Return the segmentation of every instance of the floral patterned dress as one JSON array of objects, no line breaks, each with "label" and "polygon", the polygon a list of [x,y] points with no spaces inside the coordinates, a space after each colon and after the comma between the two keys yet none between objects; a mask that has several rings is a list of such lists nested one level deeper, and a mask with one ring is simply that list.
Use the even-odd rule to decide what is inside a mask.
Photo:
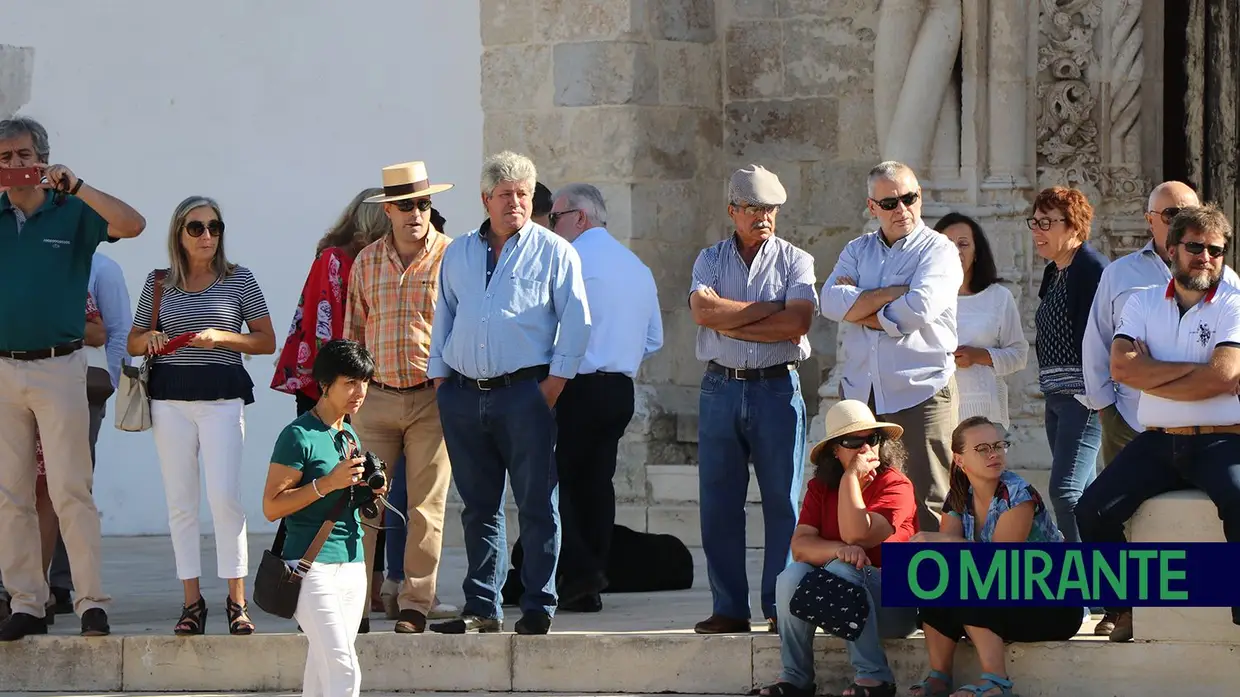
[{"label": "floral patterned dress", "polygon": [[[37,469],[37,477],[45,477],[46,473],[44,455],[36,424],[35,441],[35,450]],[[86,301],[86,313],[85,317],[87,321],[91,321],[100,319],[101,315],[94,300],[92,295],[88,293]]]},{"label": "floral patterned dress", "polygon": [[312,375],[313,363],[324,343],[343,337],[348,278],[354,261],[342,248],[334,247],[323,251],[312,265],[295,311],[289,332],[281,352],[271,384],[272,389],[294,395],[300,393],[316,401],[320,396],[320,390]]},{"label": "floral patterned dress", "polygon": [[[991,501],[986,518],[979,526],[971,509],[961,512],[950,510],[945,507],[944,512],[961,519],[964,537],[969,540],[979,542],[991,542],[998,521],[1002,514],[1015,507],[1031,500],[1034,504],[1034,520],[1026,542],[1063,542],[1064,537],[1057,527],[1039,492],[1021,477],[1009,469],[1001,474],[999,484]],[[972,488],[970,488],[970,500],[972,500]]]}]

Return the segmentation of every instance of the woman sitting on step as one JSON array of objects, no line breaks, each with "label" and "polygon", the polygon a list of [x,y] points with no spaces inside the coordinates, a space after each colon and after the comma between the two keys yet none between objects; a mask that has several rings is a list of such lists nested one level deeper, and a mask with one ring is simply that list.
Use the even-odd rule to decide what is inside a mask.
[{"label": "woman sitting on step", "polygon": [[821,578],[823,570],[851,586],[863,588],[866,600],[864,611],[859,603],[857,614],[866,616],[862,630],[846,647],[856,676],[843,697],[894,697],[897,687],[880,639],[906,636],[914,630],[916,612],[910,608],[884,608],[881,602],[881,543],[908,541],[917,531],[916,502],[912,483],[902,472],[907,453],[900,439],[904,429],[897,424],[877,422],[867,405],[857,400],[843,400],[831,408],[825,417],[826,438],[812,449],[810,457],[815,467],[791,542],[792,563],[778,576],[776,592],[777,628],[781,642],[782,671],[777,682],[754,693],[762,695],[797,696],[815,694],[813,647],[816,624],[801,618],[813,614],[793,605],[799,586],[807,579]]},{"label": "woman sitting on step", "polygon": [[[932,607],[919,610],[931,669],[927,678],[912,689],[911,694],[918,697],[1007,697],[1015,693],[1005,668],[1005,642],[1065,641],[1076,635],[1082,623],[1085,609],[1081,607]],[[976,416],[963,420],[952,433],[953,459],[950,490],[944,507],[940,533],[922,532],[913,538],[914,542],[978,542],[993,543],[1056,542],[1064,541],[1039,493],[1016,473],[1006,469],[1006,454],[1009,444],[1001,427],[984,417]],[[952,690],[951,673],[956,643],[967,635],[975,647],[982,667],[981,681]]]}]

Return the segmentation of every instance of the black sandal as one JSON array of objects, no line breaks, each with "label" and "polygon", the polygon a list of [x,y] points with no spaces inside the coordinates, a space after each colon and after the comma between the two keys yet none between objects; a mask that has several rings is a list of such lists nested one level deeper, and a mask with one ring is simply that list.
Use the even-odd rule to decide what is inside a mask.
[{"label": "black sandal", "polygon": [[226,610],[229,623],[229,632],[233,635],[250,635],[254,633],[256,628],[254,624],[247,615],[248,603],[243,605],[235,602],[229,596],[226,603]]},{"label": "black sandal", "polygon": [[811,684],[809,688],[802,688],[788,682],[781,681],[768,686],[751,691],[749,695],[760,695],[774,697],[813,697],[816,692],[816,685]]},{"label": "black sandal", "polygon": [[174,634],[178,636],[184,636],[201,635],[205,633],[205,621],[208,613],[208,609],[205,603],[205,599],[201,597],[194,603],[183,607],[182,615],[174,628]]},{"label": "black sandal", "polygon": [[897,693],[897,686],[893,683],[883,683],[873,686],[862,685],[855,683],[847,688],[852,690],[851,695],[845,695],[842,697],[896,697]]}]

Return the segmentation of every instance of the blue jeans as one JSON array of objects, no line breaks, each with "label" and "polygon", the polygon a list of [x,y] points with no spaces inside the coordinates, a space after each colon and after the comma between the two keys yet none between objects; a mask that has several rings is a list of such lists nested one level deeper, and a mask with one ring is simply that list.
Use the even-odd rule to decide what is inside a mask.
[{"label": "blue jeans", "polygon": [[[388,528],[385,533],[385,577],[389,580],[399,582],[404,580],[404,560],[407,538],[407,524],[402,523],[402,519],[388,511],[384,517],[384,526]],[[408,510],[407,500],[405,459],[402,455],[397,462],[391,464],[389,470],[391,477],[387,499],[392,506],[403,513]]]},{"label": "blue jeans", "polygon": [[1052,455],[1052,460],[1049,495],[1055,514],[1056,523],[1067,542],[1080,542],[1075,515],[1076,506],[1084,491],[1095,479],[1098,454],[1101,447],[1102,433],[1098,414],[1089,410],[1071,395],[1051,394],[1045,396],[1045,428]]},{"label": "blue jeans", "polygon": [[[889,683],[895,682],[893,673],[887,661],[881,639],[904,637],[912,632],[916,624],[916,608],[882,608],[881,570],[872,566],[862,570],[838,560],[833,560],[824,568],[842,579],[865,588],[869,599],[870,611],[865,627],[857,641],[846,642],[850,660],[855,672],[855,678],[867,678]],[[803,577],[816,567],[804,562],[795,562],[779,575],[777,587],[778,627],[781,643],[782,670],[779,680],[807,689],[814,684],[813,640],[817,627],[791,615],[789,607],[796,589]]]},{"label": "blue jeans", "polygon": [[765,531],[761,602],[764,617],[775,617],[776,579],[791,561],[790,540],[797,521],[806,448],[805,408],[796,371],[774,379],[738,380],[707,371],[701,381],[699,428],[699,489],[701,534],[713,600],[713,614],[743,620],[751,618],[746,565],[745,505],[749,479],[748,463],[752,460],[761,494]]},{"label": "blue jeans", "polygon": [[508,566],[504,505],[506,476],[510,477],[518,512],[524,558],[521,571],[524,592],[519,603],[524,613],[539,612],[552,616],[556,606],[555,578],[560,546],[560,525],[558,509],[558,481],[554,452],[557,430],[554,412],[547,404],[535,379],[483,391],[450,377],[438,389],[437,400],[456,487],[463,504],[462,519],[467,557],[467,574],[462,586],[466,599],[463,614],[492,619],[502,619],[500,592]]}]

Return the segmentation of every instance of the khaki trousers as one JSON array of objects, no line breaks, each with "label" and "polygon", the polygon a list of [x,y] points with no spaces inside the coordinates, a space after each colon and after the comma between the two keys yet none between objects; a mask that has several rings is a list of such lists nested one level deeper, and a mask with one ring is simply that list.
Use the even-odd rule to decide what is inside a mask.
[{"label": "khaki trousers", "polygon": [[[397,392],[377,387],[372,384],[362,407],[352,421],[364,450],[372,452],[391,467],[404,455],[408,500],[407,513],[408,523],[405,553],[405,577],[398,600],[401,611],[411,609],[428,615],[434,603],[441,550],[447,495],[451,479],[451,470],[434,389],[430,387],[410,392]],[[367,616],[369,611],[377,537],[377,531],[367,528],[362,539],[367,567]],[[382,509],[378,520],[364,520],[371,525],[380,525],[384,518]],[[388,512],[387,520],[396,518]]]},{"label": "khaki trousers", "polygon": [[89,431],[89,407],[85,398],[87,363],[85,352],[77,351],[69,355],[27,362],[0,357],[0,541],[0,566],[13,611],[43,617],[49,594],[46,571],[42,566],[35,500],[36,461],[35,456],[36,423],[42,438],[49,495],[60,522],[62,536],[72,567],[72,578],[76,591],[75,610],[79,615],[93,608],[105,608],[111,599],[102,592],[100,568],[101,525],[92,494],[93,475]]},{"label": "khaki trousers", "polygon": [[1098,413],[1102,432],[1103,467],[1109,465],[1119,453],[1138,434],[1127,423],[1114,404],[1106,407]]},{"label": "khaki trousers", "polygon": [[[913,483],[918,503],[919,530],[934,532],[939,530],[941,513],[950,485],[950,470],[952,462],[951,441],[952,433],[958,423],[958,393],[954,375],[945,386],[921,404],[893,413],[876,415],[878,420],[895,423],[903,427],[902,441],[909,454],[905,473]],[[869,406],[874,409],[872,395]]]}]

